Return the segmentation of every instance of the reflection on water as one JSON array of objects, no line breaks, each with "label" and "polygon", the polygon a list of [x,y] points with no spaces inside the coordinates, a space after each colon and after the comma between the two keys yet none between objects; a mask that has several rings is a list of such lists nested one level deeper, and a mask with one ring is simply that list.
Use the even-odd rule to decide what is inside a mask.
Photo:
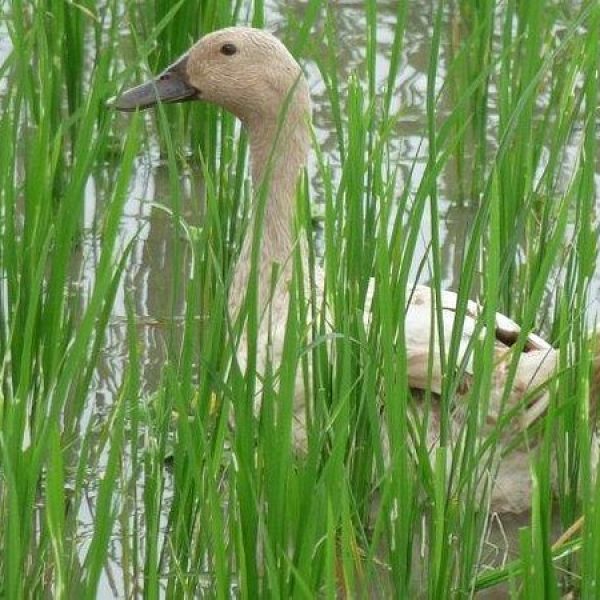
[{"label": "reflection on water", "polygon": [[[181,294],[174,294],[172,282],[174,277],[184,278],[189,271],[189,258],[187,245],[173,226],[172,209],[169,199],[171,186],[167,166],[157,158],[152,164],[138,160],[121,221],[120,239],[122,252],[131,241],[130,255],[123,283],[117,294],[107,341],[104,352],[105,360],[114,365],[102,371],[115,375],[123,371],[113,363],[123,361],[126,353],[125,339],[126,319],[126,295],[132,299],[140,333],[140,348],[144,356],[144,380],[148,385],[148,391],[156,388],[156,377],[165,358],[165,335],[171,324],[183,316],[184,304]],[[79,267],[84,286],[90,290],[102,243],[101,225],[98,220],[105,208],[97,203],[111,196],[105,190],[115,181],[110,172],[100,174],[88,184],[86,196],[85,224],[87,232],[81,254],[87,261]],[[181,217],[188,223],[195,224],[200,220],[197,207],[201,183],[197,173],[187,172],[180,177],[179,185],[182,195]],[[105,379],[102,375],[96,384],[100,387],[104,385]],[[181,261],[175,266],[175,253]]]}]

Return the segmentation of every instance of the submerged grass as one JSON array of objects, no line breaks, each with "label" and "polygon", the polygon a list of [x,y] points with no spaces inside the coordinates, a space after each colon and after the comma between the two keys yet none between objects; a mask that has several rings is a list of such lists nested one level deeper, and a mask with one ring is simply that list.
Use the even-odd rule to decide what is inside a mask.
[{"label": "submerged grass", "polygon": [[[310,1],[289,44],[319,66],[336,135],[338,165],[316,146],[315,175],[322,193],[316,200],[307,176],[298,192],[299,225],[310,231],[311,202],[323,202],[325,225],[322,261],[327,277],[329,314],[311,322],[313,342],[306,348],[306,315],[320,314],[296,257],[282,368],[271,368],[259,382],[251,357],[245,374],[234,360],[240,325],[227,320],[227,291],[252,197],[245,178],[246,143],[231,117],[209,106],[162,107],[149,119],[167,163],[175,236],[186,235],[185,248],[176,252],[170,304],[185,297],[183,338],[168,337],[168,358],[154,395],[140,395],[143,376],[133,303],[128,299],[127,367],[108,414],[95,419],[91,390],[113,305],[128,258],[128,247],[119,248],[119,225],[139,147],[142,117],[132,118],[122,145],[113,138],[123,125],[104,105],[115,91],[122,3],[15,3],[5,18],[13,47],[2,69],[0,173],[0,356],[0,596],[95,596],[102,585],[125,597],[240,597],[388,596],[467,597],[503,582],[519,598],[559,597],[566,591],[595,598],[598,574],[600,487],[592,458],[594,384],[589,368],[598,350],[588,336],[589,287],[597,252],[595,223],[600,9],[594,1],[571,5],[546,0],[536,3],[436,3],[432,10],[423,141],[429,157],[418,179],[416,164],[400,165],[393,142],[403,113],[395,113],[393,100],[405,55],[410,2],[397,2],[390,66],[382,82],[377,66],[379,3],[366,2],[366,61],[358,75],[342,81],[336,8]],[[496,309],[515,317],[524,328],[516,347],[532,329],[544,329],[561,352],[561,369],[553,383],[549,413],[528,433],[534,489],[529,526],[521,530],[513,561],[490,565],[485,552],[491,521],[484,507],[507,417],[494,428],[484,427],[493,371],[493,326]],[[438,233],[443,214],[438,190],[441,178],[456,168],[459,185],[456,201],[476,207],[463,247],[455,331],[441,360],[447,374],[439,398],[424,392],[419,411],[408,387],[404,316],[420,236],[431,227],[422,276],[440,298],[445,256]],[[202,33],[234,22],[265,22],[262,2],[126,2],[136,62],[160,70]],[[86,183],[116,149],[120,152],[117,175],[102,218],[102,250],[90,290],[75,291],[72,264],[80,248]],[[459,395],[464,364],[458,350],[467,299],[480,292],[482,337],[470,349],[476,372],[468,395]],[[205,212],[200,229],[184,223],[179,175],[183,167],[202,170]],[[294,453],[292,430],[296,371],[306,379],[308,442],[305,454]],[[432,452],[426,443],[430,414],[437,402],[441,407],[441,444]],[[459,402],[467,406],[462,431],[452,432],[449,420]],[[256,284],[248,289],[248,326],[251,345],[257,316],[251,302]],[[555,526],[566,530],[582,518],[580,529],[553,547]],[[371,280],[374,284],[371,324],[366,329],[362,317]],[[113,582],[108,553],[114,553],[121,570]],[[309,36],[312,27],[323,28],[325,45]],[[192,255],[190,273],[181,270],[184,251]],[[252,408],[256,393],[262,398],[259,415]]]}]

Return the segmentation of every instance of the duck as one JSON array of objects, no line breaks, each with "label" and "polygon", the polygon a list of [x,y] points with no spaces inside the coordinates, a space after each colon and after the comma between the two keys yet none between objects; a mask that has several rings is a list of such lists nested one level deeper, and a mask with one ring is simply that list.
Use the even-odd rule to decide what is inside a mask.
[{"label": "duck", "polygon": [[[133,111],[151,108],[159,103],[208,102],[220,106],[240,120],[248,135],[251,164],[251,178],[255,195],[265,194],[261,237],[245,236],[234,271],[227,306],[232,317],[239,314],[251,275],[252,254],[256,251],[259,314],[269,313],[260,323],[256,362],[258,371],[270,360],[275,365],[281,360],[292,273],[292,254],[301,237],[295,224],[296,189],[311,151],[311,104],[308,83],[299,64],[281,41],[266,31],[249,27],[234,26],[206,34],[182,56],[155,78],[125,91],[112,100],[113,108],[122,111]],[[519,325],[508,317],[496,314],[494,346],[495,368],[485,422],[487,431],[494,427],[503,414],[516,407],[509,431],[524,431],[542,415],[548,407],[551,382],[559,367],[559,351],[543,338],[533,333],[528,334],[523,342]],[[458,304],[458,294],[445,290],[436,295],[430,287],[415,284],[407,298],[405,333],[408,385],[412,390],[441,394],[444,374],[440,359],[437,318],[441,317],[446,356],[449,350]],[[494,474],[489,503],[489,511],[520,513],[530,508],[531,487],[529,447],[514,450],[501,459]],[[473,376],[474,362],[467,357],[475,337],[486,334],[479,325],[481,306],[470,300],[461,327],[459,356],[466,357],[465,382]],[[303,390],[297,394],[295,443],[300,447],[305,442]],[[439,442],[439,407],[433,407],[427,438],[431,451]],[[325,275],[317,264],[314,282],[317,296],[327,305]],[[244,344],[240,344],[237,357],[243,369],[247,363]],[[457,432],[465,415],[458,410],[452,419]],[[273,268],[278,272],[277,282],[273,288]],[[365,313],[365,324],[369,325],[370,315]],[[517,371],[510,372],[514,360]],[[441,311],[434,305],[441,302]]]}]

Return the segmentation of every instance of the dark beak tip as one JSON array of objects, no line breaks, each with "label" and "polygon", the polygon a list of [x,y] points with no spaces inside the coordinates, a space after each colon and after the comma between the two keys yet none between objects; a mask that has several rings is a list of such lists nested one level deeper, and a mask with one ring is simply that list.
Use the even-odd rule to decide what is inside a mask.
[{"label": "dark beak tip", "polygon": [[126,90],[120,94],[108,100],[108,105],[111,109],[127,112],[132,112],[136,110],[143,110],[155,106],[158,102],[169,103],[175,103],[193,100],[198,97],[197,90],[188,82],[185,72],[187,57],[183,59],[165,71],[155,79]]},{"label": "dark beak tip", "polygon": [[156,88],[153,82],[149,82],[126,90],[108,100],[107,104],[111,109],[126,112],[133,112],[137,110],[142,110],[150,107],[154,105],[161,99],[157,92]]},{"label": "dark beak tip", "polygon": [[131,104],[124,102],[120,96],[112,96],[106,103],[107,108],[114,111],[125,112],[134,112],[139,110],[143,110],[150,107],[150,104],[146,105],[140,104]]}]

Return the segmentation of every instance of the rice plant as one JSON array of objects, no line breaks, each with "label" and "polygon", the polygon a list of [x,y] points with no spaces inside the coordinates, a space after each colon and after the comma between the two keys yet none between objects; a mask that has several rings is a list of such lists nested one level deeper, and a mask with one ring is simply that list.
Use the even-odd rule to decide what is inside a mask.
[{"label": "rice plant", "polygon": [[[311,253],[308,265],[295,255],[282,362],[260,372],[251,355],[245,370],[236,363],[242,327],[226,310],[233,270],[244,236],[260,234],[249,225],[250,203],[265,201],[247,180],[247,138],[231,115],[205,103],[159,107],[146,115],[118,116],[106,104],[119,88],[161,71],[206,32],[237,23],[273,29],[274,8],[261,2],[146,2],[111,0],[107,2],[14,2],[0,12],[9,48],[0,67],[0,365],[0,596],[230,597],[468,597],[490,589],[525,598],[596,595],[600,533],[594,440],[596,388],[591,366],[597,361],[590,287],[596,273],[597,125],[600,10],[596,2],[394,2],[345,7],[319,0],[285,9],[277,31],[310,75],[318,117],[311,162],[296,197],[299,230],[306,230]],[[121,224],[145,165],[165,167],[168,192],[151,209],[169,218],[171,253],[167,324],[157,334],[166,356],[156,385],[148,384],[137,291],[128,277],[141,231],[125,233]],[[507,447],[501,444],[518,414],[501,413],[493,424],[486,419],[494,373],[494,324],[496,310],[510,315],[523,327],[513,346],[523,349],[529,331],[542,331],[560,351],[560,368],[550,384],[550,403],[545,413]],[[467,233],[457,241],[456,326],[438,357],[446,375],[439,395],[408,388],[404,311],[416,279],[428,283],[438,301],[448,281],[449,258],[443,231],[449,209],[464,211]],[[501,454],[531,447],[532,507],[508,560],[489,559],[490,539],[497,520],[485,508]],[[124,308],[123,367],[107,407],[94,400],[119,301]],[[412,107],[398,103],[411,62],[411,34],[417,23],[426,22],[422,82]],[[465,361],[458,348],[469,297],[480,301],[479,333],[467,354],[475,372],[464,392]],[[297,376],[305,380],[307,445],[298,453],[293,438]],[[257,282],[250,280],[245,308],[249,347],[257,346]],[[304,273],[321,263],[326,274],[328,309],[320,307]],[[190,220],[184,174],[201,177]],[[398,142],[417,123],[420,144],[408,152]],[[93,228],[88,228],[89,187],[99,180]],[[435,413],[440,415],[440,441],[433,450],[428,439]],[[348,30],[360,41],[348,51]],[[504,401],[517,368],[513,359]],[[464,415],[458,430],[451,425],[457,413]],[[369,327],[362,316],[371,301]],[[325,122],[329,143],[321,145]]]}]

